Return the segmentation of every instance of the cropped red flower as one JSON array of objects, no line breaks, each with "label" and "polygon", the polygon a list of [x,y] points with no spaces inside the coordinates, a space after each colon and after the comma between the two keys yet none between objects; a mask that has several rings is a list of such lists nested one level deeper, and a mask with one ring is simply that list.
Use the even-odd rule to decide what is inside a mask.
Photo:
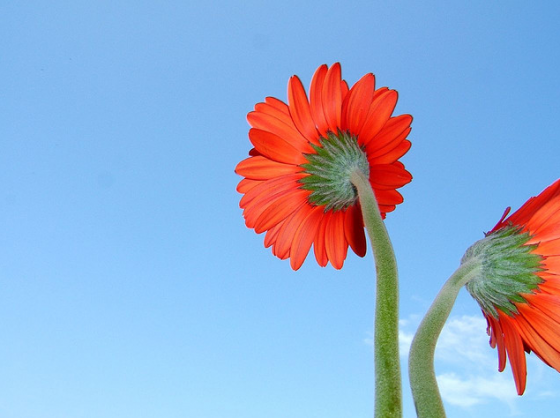
[{"label": "cropped red flower", "polygon": [[[499,258],[505,260],[502,273],[487,278],[482,290],[489,294],[485,296],[479,290],[477,298],[467,284],[467,288],[479,303],[487,320],[491,346],[498,349],[499,371],[503,371],[506,363],[506,353],[510,361],[518,394],[524,394],[526,383],[526,364],[525,353],[533,352],[548,365],[560,372],[560,179],[537,196],[530,199],[518,210],[507,218],[510,208],[508,208],[499,222],[487,235],[486,240],[496,239],[496,243],[504,255]],[[521,244],[504,251],[504,244],[508,238],[518,240]],[[497,269],[503,268],[496,265],[500,262],[496,257],[493,261]]]},{"label": "cropped red flower", "polygon": [[308,97],[298,76],[291,77],[288,84],[288,104],[268,96],[263,103],[258,103],[247,118],[250,125],[249,138],[253,146],[248,158],[238,164],[235,172],[244,177],[236,189],[244,195],[240,203],[247,226],[259,233],[265,232],[265,247],[272,247],[273,254],[282,259],[290,258],[291,266],[295,271],[302,265],[312,245],[318,264],[324,267],[329,261],[337,269],[342,268],[349,245],[358,256],[365,256],[366,250],[363,219],[355,188],[351,185],[347,172],[355,166],[368,173],[383,217],[404,200],[397,189],[410,182],[412,177],[398,160],[411,147],[407,137],[412,119],[411,115],[391,116],[397,101],[397,92],[384,87],[376,90],[374,74],[366,74],[350,89],[341,76],[341,65],[337,63],[328,68],[325,64],[317,69],[312,79]]}]

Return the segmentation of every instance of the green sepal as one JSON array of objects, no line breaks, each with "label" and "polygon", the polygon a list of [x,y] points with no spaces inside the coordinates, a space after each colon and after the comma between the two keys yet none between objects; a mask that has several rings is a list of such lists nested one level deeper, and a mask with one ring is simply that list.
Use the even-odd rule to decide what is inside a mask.
[{"label": "green sepal", "polygon": [[315,153],[306,154],[307,163],[300,165],[309,175],[300,180],[301,188],[312,192],[308,199],[312,204],[325,207],[325,211],[332,210],[342,210],[355,203],[358,197],[357,190],[350,180],[351,173],[357,169],[369,177],[369,163],[363,149],[357,142],[356,138],[345,132],[338,131],[337,135],[329,131],[326,138],[319,138],[320,145],[311,144]]},{"label": "green sepal", "polygon": [[499,309],[510,316],[518,312],[515,304],[528,303],[523,295],[534,293],[538,286],[543,280],[537,273],[543,270],[542,265],[543,257],[532,252],[538,245],[526,245],[531,237],[529,233],[521,232],[520,228],[513,226],[507,226],[489,234],[469,248],[461,261],[461,265],[476,258],[481,264],[480,273],[467,283],[465,287],[485,312],[497,318]]}]

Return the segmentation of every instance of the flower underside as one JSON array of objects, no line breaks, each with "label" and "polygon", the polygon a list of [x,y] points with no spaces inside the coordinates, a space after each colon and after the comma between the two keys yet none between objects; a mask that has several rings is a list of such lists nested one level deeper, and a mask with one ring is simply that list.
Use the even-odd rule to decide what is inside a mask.
[{"label": "flower underside", "polygon": [[356,189],[350,180],[351,173],[357,170],[361,170],[365,176],[369,178],[369,164],[364,148],[359,145],[356,138],[348,133],[340,131],[336,134],[329,132],[326,137],[319,138],[320,145],[312,145],[316,153],[304,155],[308,162],[301,165],[309,175],[300,180],[301,188],[312,192],[308,198],[310,203],[317,206],[324,206],[325,212],[330,210],[337,211],[342,210],[355,203],[358,197]]},{"label": "flower underside", "polygon": [[484,312],[498,318],[497,308],[510,316],[519,312],[514,303],[528,303],[522,294],[533,294],[543,280],[537,273],[543,270],[542,265],[543,257],[532,252],[537,245],[525,245],[531,237],[529,233],[521,233],[518,227],[508,226],[491,233],[468,249],[461,262],[462,264],[473,258],[479,258],[482,264],[481,273],[467,283],[466,287],[469,292],[477,301]]}]

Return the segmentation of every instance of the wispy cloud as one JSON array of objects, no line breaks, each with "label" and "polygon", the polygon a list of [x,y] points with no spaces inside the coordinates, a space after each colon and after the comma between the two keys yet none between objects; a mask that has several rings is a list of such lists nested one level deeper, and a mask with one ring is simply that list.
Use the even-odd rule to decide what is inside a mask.
[{"label": "wispy cloud", "polygon": [[496,366],[496,360],[489,349],[489,338],[486,332],[487,325],[486,320],[481,316],[468,316],[463,316],[450,318],[447,322],[440,336],[436,350],[436,358],[449,363],[459,363],[463,364],[465,360],[475,363],[480,366],[486,367],[492,365]]},{"label": "wispy cloud", "polygon": [[[511,414],[515,413],[515,401],[517,397],[514,384],[510,375],[498,374],[496,353],[488,347],[488,337],[486,333],[486,322],[482,316],[463,316],[450,318],[441,333],[436,350],[436,369],[439,386],[444,402],[461,407],[466,408],[493,400],[498,400],[508,405]],[[401,356],[407,357],[414,332],[420,321],[416,316],[400,322],[400,342]]]},{"label": "wispy cloud", "polygon": [[[533,355],[527,356],[528,382],[524,403],[520,404],[509,365],[502,374],[497,371],[498,364],[497,351],[489,347],[489,338],[486,332],[487,323],[481,315],[472,316],[464,315],[449,318],[439,338],[435,356],[435,367],[440,390],[445,403],[475,413],[477,405],[493,403],[507,407],[505,415],[511,416],[520,414],[520,407],[527,404],[528,398],[536,401],[553,400],[560,396],[560,390],[556,390],[558,382],[557,372],[547,366]],[[403,365],[405,370],[411,342],[421,319],[419,315],[412,315],[399,321],[399,346]],[[365,340],[368,345],[373,345],[373,337],[371,333]]]},{"label": "wispy cloud", "polygon": [[514,386],[511,381],[502,374],[486,375],[476,375],[461,376],[453,372],[440,374],[437,377],[442,397],[447,403],[462,407],[471,407],[478,404],[486,403],[491,400],[496,399],[507,404],[511,413],[515,413],[515,403],[517,396]]}]

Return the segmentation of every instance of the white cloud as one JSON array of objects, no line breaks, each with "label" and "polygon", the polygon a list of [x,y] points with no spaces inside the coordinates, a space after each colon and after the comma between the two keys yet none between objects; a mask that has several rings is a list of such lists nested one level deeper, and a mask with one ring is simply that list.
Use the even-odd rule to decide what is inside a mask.
[{"label": "white cloud", "polygon": [[512,412],[514,411],[514,403],[517,398],[515,387],[512,382],[501,374],[495,374],[492,376],[477,376],[471,375],[464,378],[452,372],[450,373],[444,373],[437,376],[438,383],[442,397],[448,404],[464,407],[470,407],[479,404],[488,402],[489,400],[496,399],[507,404]]},{"label": "white cloud", "polygon": [[[467,410],[467,414],[476,413],[478,405],[489,404],[502,405],[506,410],[503,416],[516,415],[520,412],[518,408],[527,403],[529,398],[536,401],[549,399],[553,400],[560,396],[560,391],[556,389],[559,380],[558,373],[546,365],[533,355],[527,356],[528,379],[524,402],[519,401],[509,364],[503,373],[498,372],[498,358],[497,351],[489,346],[489,338],[486,332],[487,324],[482,315],[463,315],[449,318],[439,338],[435,355],[435,368],[442,398],[447,405]],[[406,374],[408,355],[411,343],[421,319],[415,314],[399,321],[399,346],[403,370]],[[373,334],[369,334],[365,340],[368,345],[373,345]],[[407,376],[403,380],[406,385]]]},{"label": "white cloud", "polygon": [[408,357],[408,354],[410,350],[410,346],[412,342],[414,336],[412,333],[408,333],[404,331],[401,329],[399,329],[399,352],[401,357]]},{"label": "white cloud", "polygon": [[401,357],[407,358],[414,335],[412,332],[404,331],[412,326],[417,325],[420,319],[416,317],[411,317],[408,319],[399,319],[399,353]]},{"label": "white cloud", "polygon": [[[497,353],[489,347],[489,338],[486,332],[487,323],[482,316],[462,316],[460,317],[451,317],[447,322],[439,338],[435,355],[435,365],[438,382],[443,400],[448,404],[468,408],[493,400],[497,400],[508,405],[511,414],[515,411],[514,405],[517,395],[511,375],[497,373]],[[408,353],[415,329],[420,322],[412,316],[410,320],[401,321],[399,334],[400,340],[401,356],[408,357]]]},{"label": "white cloud", "polygon": [[482,366],[489,366],[492,362],[496,367],[497,361],[489,347],[489,338],[486,332],[487,324],[485,319],[481,316],[465,316],[450,318],[447,322],[440,336],[436,350],[436,358],[450,362],[463,362],[467,360]]}]

